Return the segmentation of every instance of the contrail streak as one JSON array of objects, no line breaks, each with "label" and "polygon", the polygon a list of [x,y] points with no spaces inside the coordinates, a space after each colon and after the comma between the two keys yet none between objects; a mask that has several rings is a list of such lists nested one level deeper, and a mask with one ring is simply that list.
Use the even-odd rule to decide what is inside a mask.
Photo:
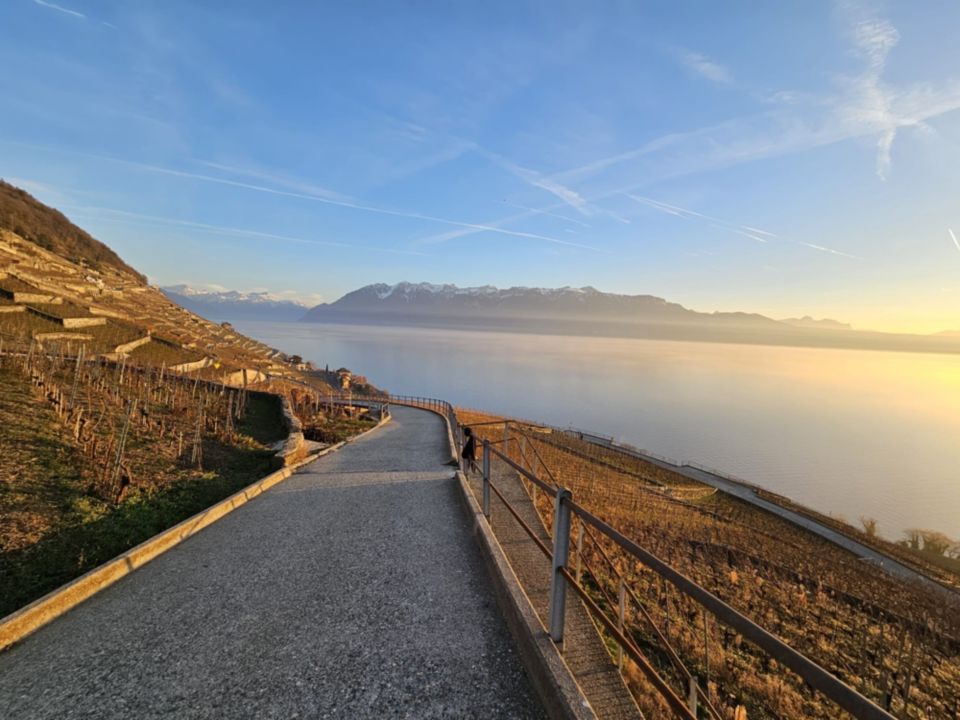
[{"label": "contrail streak", "polygon": [[960,243],[957,238],[952,229],[948,228],[948,231],[953,241],[959,252],[960,250]]},{"label": "contrail streak", "polygon": [[317,194],[282,190],[262,185],[238,181],[220,177],[169,168],[105,155],[50,147],[28,143],[12,142],[20,147],[31,147],[49,151],[59,152],[111,162],[154,173],[244,189],[272,195],[301,199],[331,206],[340,207],[368,213],[432,222],[464,229],[472,233],[481,232],[489,232],[519,238],[535,240],[598,252],[605,252],[599,248],[591,245],[572,242],[541,234],[511,230],[493,225],[460,221],[422,213],[397,210],[327,197]]},{"label": "contrail streak", "polygon": [[[356,245],[342,242],[307,239],[240,228],[226,227],[191,221],[148,215],[103,207],[62,205],[63,208],[76,210],[93,218],[125,222],[173,225],[219,234],[243,236],[257,239],[276,240],[293,243],[347,248],[357,251],[365,251],[404,255],[425,256],[422,252],[372,246]],[[104,213],[116,217],[104,217]]]}]

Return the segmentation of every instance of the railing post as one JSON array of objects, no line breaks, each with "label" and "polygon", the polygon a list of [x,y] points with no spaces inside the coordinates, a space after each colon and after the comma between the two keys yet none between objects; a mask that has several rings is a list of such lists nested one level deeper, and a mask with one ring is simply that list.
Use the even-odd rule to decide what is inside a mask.
[{"label": "railing post", "polygon": [[550,633],[552,640],[556,643],[562,642],[564,630],[566,593],[567,589],[566,580],[561,571],[567,564],[569,549],[570,515],[570,507],[564,502],[573,498],[570,491],[564,488],[559,488],[555,500],[553,556],[552,560],[553,572],[551,580]]},{"label": "railing post", "polygon": [[698,686],[696,678],[691,675],[688,680],[688,706],[691,712],[695,716],[697,716],[698,702]]},{"label": "railing post", "polygon": [[578,530],[576,544],[577,557],[576,574],[576,580],[579,585],[581,583],[582,573],[583,539],[584,541],[584,524],[582,519],[578,519]]},{"label": "railing post", "polygon": [[[625,618],[626,602],[625,585],[622,576],[619,582],[619,596],[618,619],[618,629],[623,633],[625,629]],[[618,667],[622,671],[624,657],[623,646],[618,644]]]},{"label": "railing post", "polygon": [[483,440],[483,447],[482,497],[482,507],[484,515],[489,522],[490,515],[490,446],[488,440]]}]

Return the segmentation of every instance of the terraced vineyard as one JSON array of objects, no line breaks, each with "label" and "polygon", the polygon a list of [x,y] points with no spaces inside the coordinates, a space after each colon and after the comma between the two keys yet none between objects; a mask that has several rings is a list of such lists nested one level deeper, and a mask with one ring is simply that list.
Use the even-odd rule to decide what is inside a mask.
[{"label": "terraced vineyard", "polygon": [[[274,349],[178,307],[107,249],[58,213],[0,181],[0,418],[4,425],[0,458],[0,609],[0,617],[267,474],[279,461],[274,445],[289,435],[281,396],[293,397],[293,392],[326,395],[333,389],[320,378],[301,373],[291,359]],[[301,458],[305,448],[294,433],[294,449],[285,458]],[[319,428],[327,418],[312,417]]]},{"label": "terraced vineyard", "polygon": [[[567,435],[511,423],[508,456],[525,467],[572,490],[575,500],[626,534],[636,542],[900,718],[953,718],[960,713],[960,602],[943,592],[899,581],[819,537],[741,501],[635,458],[623,459]],[[615,616],[621,575],[639,604],[629,603],[628,626],[639,647],[681,693],[685,674],[677,662],[698,678],[721,717],[781,718],[844,717],[841,711],[740,636],[716,622],[712,616],[609,541],[587,531],[583,549],[586,582],[596,600]],[[628,661],[625,673],[643,709],[652,717],[667,716],[668,711],[650,685]],[[503,425],[477,425],[478,436],[503,443]],[[552,525],[552,502],[540,492],[537,505],[545,525]],[[460,422],[491,422],[491,416],[460,412]]]},{"label": "terraced vineyard", "polygon": [[16,451],[3,453],[0,499],[0,582],[6,589],[0,609],[1,616],[273,470],[272,443],[287,436],[278,397],[164,373],[163,369],[66,355],[60,348],[0,355],[0,383],[3,387],[4,438],[16,442]]}]

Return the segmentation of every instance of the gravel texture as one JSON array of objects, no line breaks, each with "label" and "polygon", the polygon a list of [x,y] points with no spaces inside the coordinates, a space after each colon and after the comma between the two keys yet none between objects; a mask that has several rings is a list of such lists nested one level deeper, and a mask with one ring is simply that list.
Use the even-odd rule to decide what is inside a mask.
[{"label": "gravel texture", "polygon": [[327,457],[322,458],[0,655],[0,715],[4,718],[539,718],[543,716],[496,605],[452,477],[443,420],[429,412],[396,407],[392,423]]}]

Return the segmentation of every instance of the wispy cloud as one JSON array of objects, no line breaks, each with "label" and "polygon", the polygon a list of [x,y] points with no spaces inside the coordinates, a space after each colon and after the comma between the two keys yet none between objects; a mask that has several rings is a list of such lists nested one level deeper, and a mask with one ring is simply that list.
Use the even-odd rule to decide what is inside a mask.
[{"label": "wispy cloud", "polygon": [[[496,154],[475,146],[477,151],[531,186],[546,191],[562,201],[566,205],[576,210],[583,216],[603,215],[623,224],[630,224],[629,220],[609,210],[590,203],[578,192],[560,182],[557,175],[549,176],[528,168],[522,167]],[[544,209],[530,209],[533,214],[542,214],[551,208]]]},{"label": "wispy cloud", "polygon": [[742,225],[741,227],[750,232],[759,235],[764,235],[770,237],[776,237],[776,235],[767,231],[760,229],[747,225]]},{"label": "wispy cloud", "polygon": [[551,244],[565,246],[597,252],[606,252],[600,248],[589,244],[573,242],[550,236],[539,234],[519,231],[505,230],[501,225],[516,219],[515,215],[513,218],[509,218],[487,224],[480,224],[466,225],[461,229],[423,237],[414,241],[414,245],[432,245],[444,243],[452,240],[486,231],[497,232],[528,239],[543,241]]},{"label": "wispy cloud", "polygon": [[577,192],[548,177],[527,169],[521,169],[523,175],[530,184],[556,196],[570,206],[584,214],[589,215],[590,211],[584,198]]},{"label": "wispy cloud", "polygon": [[[238,188],[266,194],[300,199],[374,214],[418,220],[453,226],[474,232],[490,232],[507,236],[537,240],[555,244],[602,252],[598,247],[568,241],[541,234],[512,230],[493,224],[483,224],[450,219],[423,213],[398,210],[337,199],[250,183],[128,160],[108,156],[76,151],[65,151],[71,154],[115,163],[147,172]],[[40,148],[50,150],[51,148],[23,143],[15,143],[23,146]],[[56,149],[59,153],[64,150]]]},{"label": "wispy cloud", "polygon": [[768,239],[747,231],[739,229],[734,231],[743,236],[755,241],[759,242],[764,243],[768,242]]},{"label": "wispy cloud", "polygon": [[878,136],[877,145],[876,174],[882,179],[886,180],[890,172],[892,147],[900,125],[912,123],[896,116],[893,106],[894,94],[884,83],[882,79],[889,55],[899,42],[900,36],[895,27],[885,19],[864,15],[857,5],[845,5],[847,11],[860,16],[855,19],[851,31],[854,52],[864,64],[864,70],[861,75],[852,78],[847,81],[852,102],[844,109],[844,113],[853,123],[874,129]]},{"label": "wispy cloud", "polygon": [[287,177],[278,173],[256,169],[248,168],[202,160],[197,160],[200,164],[206,167],[235,175],[252,178],[263,181],[298,192],[309,195],[336,200],[351,201],[352,197],[304,181]]},{"label": "wispy cloud", "polygon": [[822,252],[852,259],[860,259],[858,256],[831,248],[809,242],[790,239],[786,241],[802,245]]},{"label": "wispy cloud", "polygon": [[449,219],[422,213],[396,210],[299,192],[281,190],[222,178],[127,161],[119,161],[153,172],[231,186],[271,194],[308,200],[370,213],[439,223],[479,232],[489,232],[514,237],[537,240],[584,249],[599,251],[596,247],[567,241],[541,234],[512,230],[492,224],[480,224]]},{"label": "wispy cloud", "polygon": [[670,215],[700,220],[718,228],[729,230],[760,243],[766,243],[772,239],[800,245],[825,253],[859,260],[855,255],[828,247],[795,239],[782,237],[777,234],[750,226],[730,222],[703,213],[634,194],[623,193],[634,201],[648,206]]},{"label": "wispy cloud", "polygon": [[86,15],[80,12],[64,7],[60,5],[42,0],[32,0],[37,5],[79,18],[86,19]]},{"label": "wispy cloud", "polygon": [[[876,145],[875,171],[880,178],[888,178],[892,167],[892,150],[899,131],[905,128],[930,129],[926,121],[960,109],[960,81],[893,86],[883,79],[889,58],[901,35],[891,23],[853,1],[841,4],[841,18],[847,28],[852,56],[859,66],[856,71],[835,76],[835,90],[818,95],[792,92],[780,95],[771,109],[687,131],[664,134],[639,145],[548,176],[548,180],[567,186],[572,182],[605,175],[635,173],[640,166],[645,179],[624,184],[606,194],[653,184],[659,181],[807,151],[853,139],[874,138]],[[582,192],[582,197],[594,203],[602,194]]]},{"label": "wispy cloud", "polygon": [[703,213],[673,205],[647,197],[628,193],[623,193],[629,198],[637,202],[674,216],[692,218],[707,221],[714,226],[733,231],[751,239],[761,242],[767,242],[767,238],[775,238],[776,234],[766,231],[757,229],[750,226],[729,222]]},{"label": "wispy cloud", "polygon": [[532,186],[548,192],[579,212],[585,215],[591,214],[591,210],[581,195],[575,191],[565,186],[555,179],[531,169],[523,167],[495,153],[483,149],[478,146],[473,147],[480,154],[523,181]]},{"label": "wispy cloud", "polygon": [[584,227],[590,227],[587,223],[575,218],[574,218],[544,209],[534,208],[505,201],[505,204],[514,208],[527,211],[529,213],[536,215],[542,215],[560,219]]},{"label": "wispy cloud", "polygon": [[957,238],[952,229],[948,228],[948,232],[952,240],[958,251],[960,251],[960,243]]},{"label": "wispy cloud", "polygon": [[407,255],[424,256],[423,252],[372,246],[366,246],[335,241],[326,241],[289,236],[241,228],[229,227],[172,218],[143,214],[110,208],[94,206],[77,206],[65,205],[64,208],[103,220],[110,220],[140,224],[177,226],[211,233],[285,242],[330,247],[348,248],[354,251],[365,251],[398,255]]},{"label": "wispy cloud", "polygon": [[675,53],[680,62],[688,69],[715,83],[722,84],[729,84],[733,82],[732,76],[728,69],[703,54],[685,49],[677,49]]}]

